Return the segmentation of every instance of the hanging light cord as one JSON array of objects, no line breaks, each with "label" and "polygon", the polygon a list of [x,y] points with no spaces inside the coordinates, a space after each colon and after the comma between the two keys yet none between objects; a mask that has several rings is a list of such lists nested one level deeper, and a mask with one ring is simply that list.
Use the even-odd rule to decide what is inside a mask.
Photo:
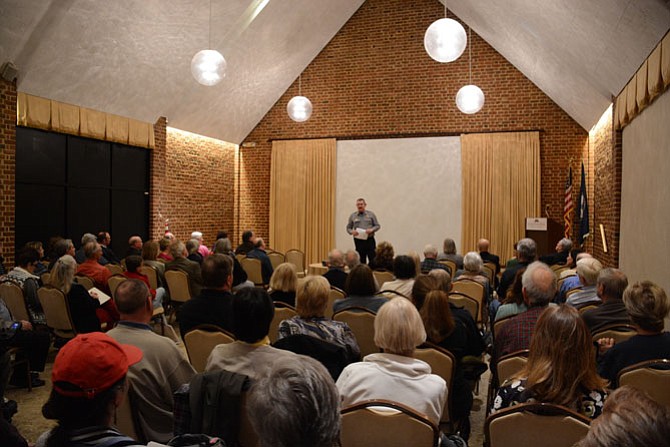
[{"label": "hanging light cord", "polygon": [[469,83],[472,84],[472,44],[471,33],[471,29],[469,26],[468,31],[468,37],[469,57]]},{"label": "hanging light cord", "polygon": [[208,49],[212,49],[211,42],[211,31],[212,25],[211,27],[212,17],[212,1],[210,0],[209,5],[209,18],[208,41]]},{"label": "hanging light cord", "polygon": [[299,76],[299,96],[303,96],[301,94],[301,73]]}]

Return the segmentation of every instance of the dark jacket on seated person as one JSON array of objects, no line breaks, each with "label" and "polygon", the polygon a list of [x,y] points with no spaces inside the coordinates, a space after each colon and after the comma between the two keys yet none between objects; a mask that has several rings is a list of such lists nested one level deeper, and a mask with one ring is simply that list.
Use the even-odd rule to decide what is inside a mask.
[{"label": "dark jacket on seated person", "polygon": [[273,271],[272,263],[266,252],[260,248],[255,248],[246,254],[248,258],[259,259],[261,263],[262,276],[264,284],[269,284]]},{"label": "dark jacket on seated person", "polygon": [[613,324],[631,324],[630,318],[625,308],[623,301],[614,299],[616,300],[609,300],[601,304],[596,308],[585,311],[581,316],[592,334],[598,331],[604,327]]},{"label": "dark jacket on seated person", "polygon": [[182,337],[197,326],[203,324],[210,324],[218,326],[227,331],[232,331],[233,322],[232,309],[233,295],[228,291],[204,288],[200,295],[193,298],[180,306],[177,313],[177,317]]},{"label": "dark jacket on seated person", "polygon": [[344,285],[348,276],[348,275],[342,268],[338,267],[330,267],[328,271],[322,275],[327,279],[331,286],[335,287],[342,290],[344,289]]},{"label": "dark jacket on seated person", "polygon": [[191,261],[183,257],[180,257],[166,264],[166,271],[173,270],[180,270],[187,273],[188,277],[191,294],[195,296],[199,295],[202,289],[203,283],[200,266],[197,262]]}]

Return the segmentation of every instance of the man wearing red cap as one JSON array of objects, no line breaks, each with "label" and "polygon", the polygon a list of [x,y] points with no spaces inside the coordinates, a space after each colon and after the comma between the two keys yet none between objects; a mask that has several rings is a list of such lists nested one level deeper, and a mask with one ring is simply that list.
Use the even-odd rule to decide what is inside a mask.
[{"label": "man wearing red cap", "polygon": [[126,394],[126,376],[129,366],[142,360],[142,351],[133,346],[121,345],[106,334],[95,332],[79,335],[70,341],[61,349],[56,357],[52,372],[53,388],[48,400],[43,406],[42,413],[48,419],[54,419],[59,422],[56,427],[40,436],[36,445],[44,445],[48,442],[51,447],[81,446],[130,447],[140,446],[137,442],[121,434],[113,426],[116,409],[121,405]]}]

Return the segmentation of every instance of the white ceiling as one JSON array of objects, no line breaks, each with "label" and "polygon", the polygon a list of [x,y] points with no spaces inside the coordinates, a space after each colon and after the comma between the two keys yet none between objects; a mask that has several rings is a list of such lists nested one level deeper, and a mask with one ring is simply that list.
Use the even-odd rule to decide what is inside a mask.
[{"label": "white ceiling", "polygon": [[[212,47],[222,52],[228,63],[227,77],[216,87],[199,86],[190,75],[191,56],[208,45],[209,0],[0,0],[0,62],[13,61],[19,69],[18,90],[28,93],[151,122],[162,116],[168,116],[172,126],[235,143],[242,141],[305,68],[364,2],[364,0],[271,0],[249,25],[250,12],[261,0],[212,0]],[[619,92],[670,27],[670,0],[565,0],[561,2],[529,0],[464,0],[448,2],[448,8],[513,64],[587,130],[596,123],[614,95]]]}]

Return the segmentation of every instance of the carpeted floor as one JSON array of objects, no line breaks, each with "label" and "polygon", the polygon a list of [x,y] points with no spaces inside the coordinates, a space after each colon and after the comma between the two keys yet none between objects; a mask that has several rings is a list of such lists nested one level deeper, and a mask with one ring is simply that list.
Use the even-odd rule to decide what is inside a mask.
[{"label": "carpeted floor", "polygon": [[[40,375],[46,382],[45,386],[33,389],[32,393],[25,389],[17,389],[11,388],[7,390],[6,397],[18,401],[18,412],[14,417],[12,421],[19,431],[30,443],[34,443],[41,434],[55,425],[54,421],[47,420],[42,416],[41,409],[48,398],[51,388],[50,374],[56,352],[52,348],[45,372]],[[468,446],[479,447],[483,445],[486,398],[486,391],[488,387],[489,375],[488,370],[482,377],[479,389],[479,394],[475,396],[473,408],[471,415],[471,434]]]}]

